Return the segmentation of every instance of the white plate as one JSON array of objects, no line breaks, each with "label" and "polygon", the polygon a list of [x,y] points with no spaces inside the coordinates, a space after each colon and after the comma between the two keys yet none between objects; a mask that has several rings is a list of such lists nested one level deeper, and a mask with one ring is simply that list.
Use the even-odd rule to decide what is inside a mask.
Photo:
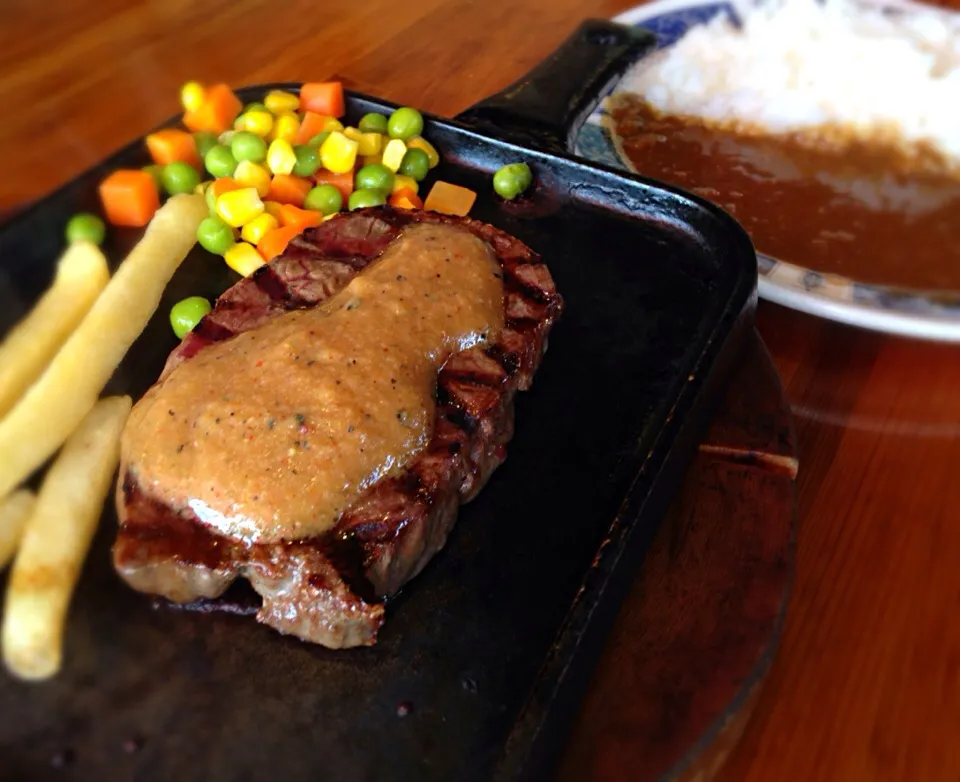
[{"label": "white plate", "polygon": [[[780,260],[759,254],[759,292],[761,297],[790,308],[828,319],[878,331],[931,340],[960,342],[960,291],[928,291],[862,283],[836,275],[820,273]],[[623,12],[613,21],[647,29],[657,35],[657,49],[671,45],[692,26],[704,23],[720,13],[728,13],[734,19],[738,18],[735,2],[704,2],[696,0],[656,0]],[[575,151],[584,157],[611,165],[634,170],[626,156],[621,155],[606,126],[606,110],[602,103],[584,125],[576,141]],[[861,0],[866,4],[909,11],[919,6],[907,0]]]}]

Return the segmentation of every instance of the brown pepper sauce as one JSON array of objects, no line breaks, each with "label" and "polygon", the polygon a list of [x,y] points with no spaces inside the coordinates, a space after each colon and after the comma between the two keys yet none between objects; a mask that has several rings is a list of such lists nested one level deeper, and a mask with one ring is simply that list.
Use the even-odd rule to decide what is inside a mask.
[{"label": "brown pepper sauce", "polygon": [[409,227],[381,256],[337,294],[315,309],[290,312],[260,327],[206,348],[153,387],[135,407],[122,438],[122,458],[139,483],[153,496],[175,508],[187,508],[226,537],[246,543],[302,539],[319,535],[333,526],[339,514],[374,482],[403,468],[430,440],[434,418],[437,373],[449,354],[494,340],[503,327],[503,287],[499,265],[487,244],[460,227],[426,224]]},{"label": "brown pepper sauce", "polygon": [[837,274],[863,282],[917,288],[960,290],[960,177],[910,163],[897,149],[851,144],[842,149],[819,149],[790,136],[752,136],[715,128],[688,119],[655,115],[639,97],[620,94],[613,102],[611,115],[625,154],[641,174],[685,188],[714,202],[734,216],[746,229],[760,253],[820,272]]}]

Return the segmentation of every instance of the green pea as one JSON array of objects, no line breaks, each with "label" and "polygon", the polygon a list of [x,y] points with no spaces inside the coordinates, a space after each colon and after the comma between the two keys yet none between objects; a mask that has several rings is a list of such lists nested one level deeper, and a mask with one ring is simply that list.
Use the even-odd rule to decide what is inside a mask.
[{"label": "green pea", "polygon": [[429,158],[426,152],[418,148],[410,148],[405,153],[399,168],[399,173],[413,178],[418,182],[424,179],[427,175],[429,171]]},{"label": "green pea", "polygon": [[329,184],[322,184],[311,189],[307,194],[304,203],[304,209],[320,211],[326,216],[339,212],[342,208],[343,200],[341,192],[335,187]]},{"label": "green pea", "polygon": [[323,131],[310,138],[309,145],[318,147],[319,148],[330,134],[332,131]]},{"label": "green pea", "polygon": [[395,178],[394,173],[384,165],[380,163],[375,163],[364,166],[358,170],[355,176],[355,189],[379,190],[389,194],[392,190]]},{"label": "green pea", "polygon": [[162,175],[164,166],[155,164],[144,166],[142,170],[148,173],[152,176],[159,192],[164,188]]},{"label": "green pea", "polygon": [[233,229],[218,216],[213,215],[204,219],[199,225],[197,231],[197,240],[200,245],[209,252],[216,255],[223,255],[234,245],[235,237]]},{"label": "green pea", "polygon": [[524,192],[532,184],[532,173],[527,163],[514,163],[503,166],[495,173],[493,179],[493,187],[496,193],[505,199],[510,200]]},{"label": "green pea", "polygon": [[358,124],[358,129],[362,132],[373,132],[386,134],[388,130],[388,118],[382,114],[374,113],[368,113],[361,118]]},{"label": "green pea", "polygon": [[103,220],[94,214],[86,213],[78,213],[69,219],[66,226],[65,233],[67,242],[71,244],[78,241],[88,241],[99,246],[104,241],[106,230]]},{"label": "green pea", "polygon": [[207,153],[204,159],[204,164],[207,171],[216,178],[232,176],[237,166],[237,161],[230,149],[222,144],[215,144]]},{"label": "green pea", "polygon": [[212,147],[218,143],[216,134],[204,131],[200,131],[192,134],[194,139],[196,148],[199,155],[203,158]]},{"label": "green pea", "polygon": [[245,106],[242,113],[245,113],[253,111],[268,111],[265,105],[261,102],[251,102]]},{"label": "green pea", "polygon": [[386,198],[384,193],[380,190],[368,189],[356,189],[350,195],[348,201],[348,206],[351,211],[353,210],[386,204]]},{"label": "green pea", "polygon": [[259,163],[266,159],[267,151],[266,142],[260,137],[253,133],[245,131],[235,132],[230,141],[230,151],[236,161],[247,161]]},{"label": "green pea", "polygon": [[193,193],[200,181],[200,175],[192,166],[185,162],[173,162],[163,167],[162,177],[164,188],[171,195],[187,193]]},{"label": "green pea", "polygon": [[213,190],[208,184],[204,191],[205,200],[208,207],[209,214],[212,216],[217,216],[216,207],[216,198]]},{"label": "green pea", "polygon": [[387,130],[390,137],[404,140],[421,134],[424,126],[423,118],[419,111],[410,107],[403,107],[394,111],[390,116],[387,125]]},{"label": "green pea", "polygon": [[212,307],[208,300],[199,296],[192,296],[178,302],[171,308],[170,315],[171,325],[176,336],[181,339],[195,327],[205,315],[211,311]]},{"label": "green pea", "polygon": [[296,162],[293,169],[293,174],[297,176],[306,177],[313,175],[319,167],[320,163],[318,146],[308,144],[306,145],[297,145],[293,147],[296,158]]}]

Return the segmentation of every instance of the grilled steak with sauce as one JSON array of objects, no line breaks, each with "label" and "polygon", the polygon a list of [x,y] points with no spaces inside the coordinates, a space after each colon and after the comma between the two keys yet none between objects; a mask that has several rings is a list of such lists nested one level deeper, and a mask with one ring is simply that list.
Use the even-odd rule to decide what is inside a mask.
[{"label": "grilled steak with sauce", "polygon": [[[171,354],[158,383],[159,390],[196,357],[255,337],[293,313],[323,307],[398,240],[430,228],[468,232],[488,248],[502,282],[502,327],[484,343],[444,356],[436,381],[436,399],[426,441],[400,469],[390,470],[361,491],[321,534],[296,535],[283,525],[263,536],[264,526],[245,536],[243,525],[228,528],[206,516],[206,505],[171,501],[171,488],[160,478],[145,479],[130,457],[122,463],[116,499],[121,526],[113,550],[116,571],[135,589],[179,602],[218,598],[237,578],[246,578],[263,600],[257,619],[280,631],[333,648],[373,644],[384,617],[384,600],[417,574],[446,541],[460,505],[476,495],[505,456],[505,446],[512,436],[514,393],[529,387],[546,346],[548,333],[562,309],[562,301],[541,258],[515,238],[479,221],[427,212],[379,207],[338,216],[292,240],[283,254],[223,294],[214,308]],[[274,378],[282,392],[284,378]],[[208,487],[214,498],[218,487]]]}]

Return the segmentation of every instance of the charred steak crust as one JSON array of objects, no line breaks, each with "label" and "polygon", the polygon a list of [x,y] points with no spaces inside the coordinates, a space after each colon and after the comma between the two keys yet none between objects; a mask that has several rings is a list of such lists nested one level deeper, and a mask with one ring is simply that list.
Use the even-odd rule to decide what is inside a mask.
[{"label": "charred steak crust", "polygon": [[112,552],[117,571],[133,588],[180,602],[219,597],[238,576],[247,579],[264,600],[257,619],[281,631],[333,648],[372,644],[383,621],[383,601],[419,572],[446,541],[460,504],[473,498],[505,457],[505,446],[512,434],[515,391],[528,389],[547,344],[547,334],[564,306],[547,269],[536,253],[515,238],[479,221],[427,212],[377,207],[338,216],[292,240],[284,253],[221,295],[215,307],[170,355],[161,377],[209,345],[260,325],[290,310],[314,307],[341,289],[412,223],[439,223],[462,226],[490,245],[503,271],[505,327],[494,344],[457,353],[448,358],[438,375],[438,403],[432,442],[400,475],[379,481],[342,515],[333,530],[319,538],[248,546],[218,535],[187,510],[177,510],[149,495],[124,468],[116,494],[121,526]]}]

